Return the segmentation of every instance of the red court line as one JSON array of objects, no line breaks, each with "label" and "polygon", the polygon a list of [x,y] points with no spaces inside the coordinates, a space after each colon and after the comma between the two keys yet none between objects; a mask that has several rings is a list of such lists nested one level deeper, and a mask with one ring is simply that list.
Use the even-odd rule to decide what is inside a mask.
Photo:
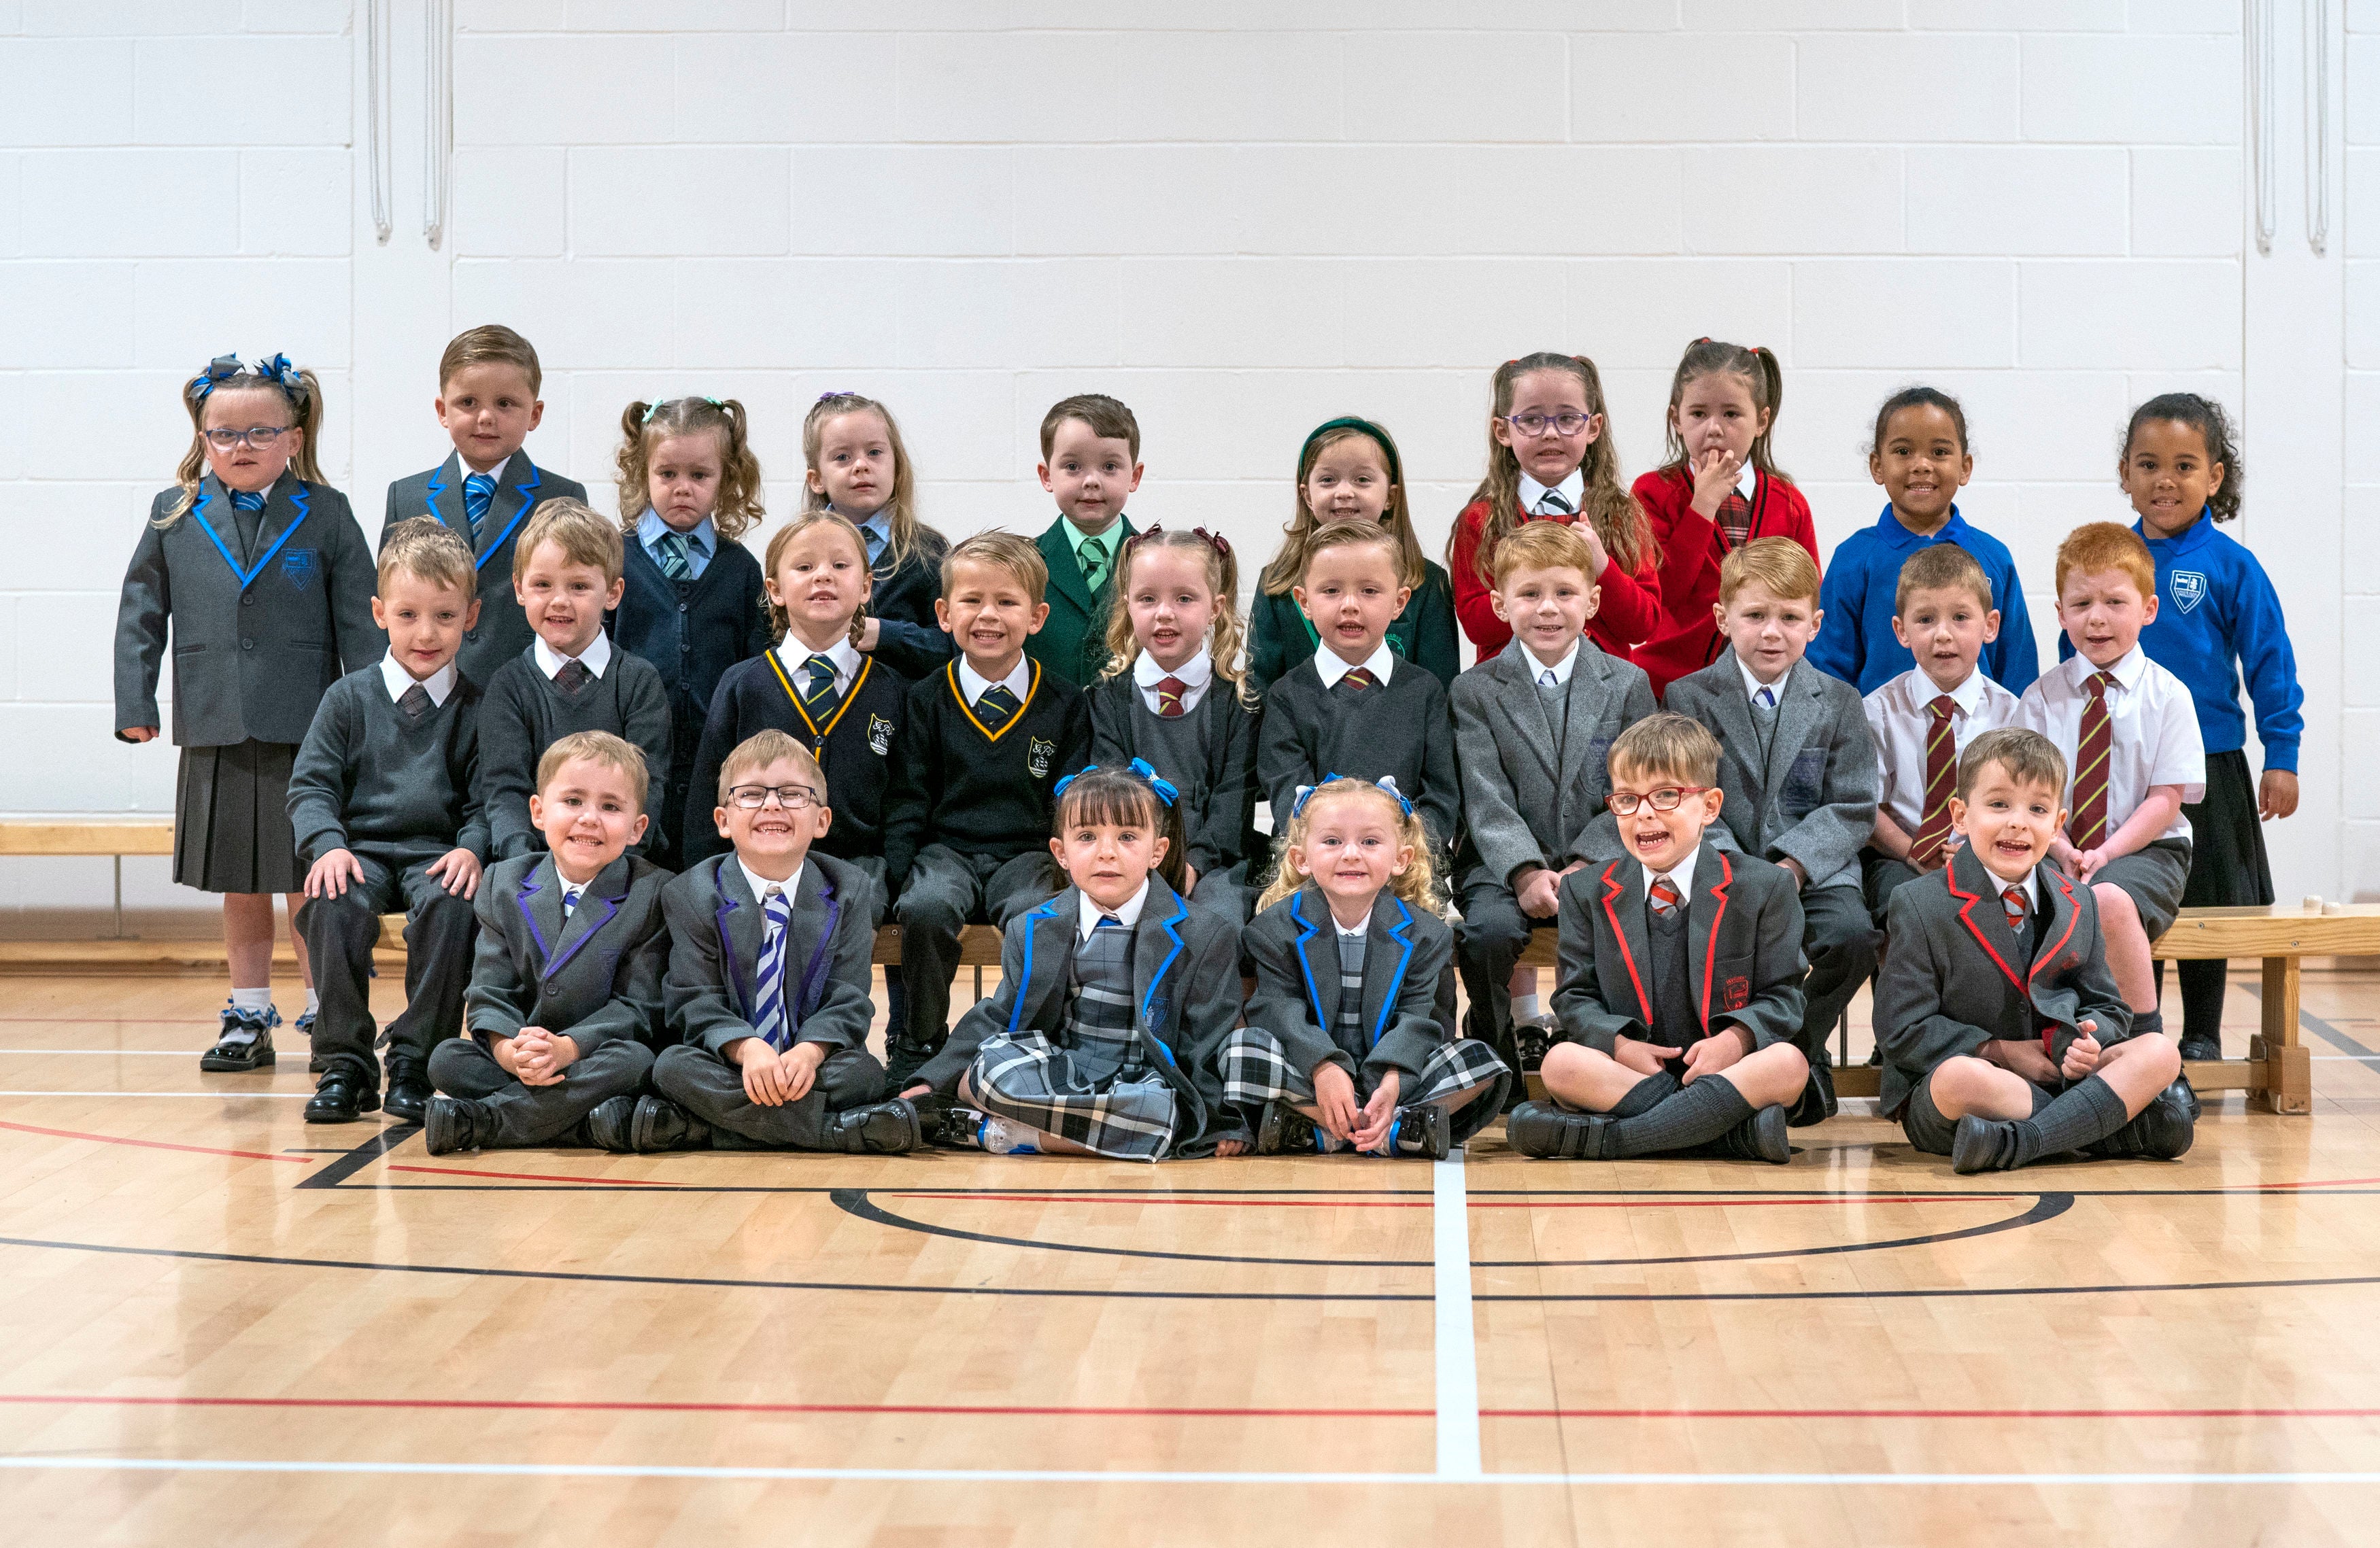
[{"label": "red court line", "polygon": [[313,1158],[143,1140],[0,1121],[0,1128],[42,1135],[115,1144],[235,1157],[301,1164],[313,1164]]},{"label": "red court line", "polygon": [[[1869,1195],[1847,1194],[1809,1197],[1741,1197],[1722,1199],[1630,1199],[1601,1201],[1467,1201],[1471,1209],[1624,1209],[1700,1207],[1744,1207],[1853,1203],[2008,1202],[2022,1195],[1959,1194]],[[958,1193],[886,1191],[875,1196],[895,1198],[1002,1202],[1083,1203],[1137,1205],[1162,1204],[1221,1207],[1387,1208],[1432,1209],[1431,1201],[1378,1201],[1241,1199],[1208,1199],[1160,1196],[1118,1196],[1022,1193]]]},{"label": "red court line", "polygon": [[534,1174],[399,1164],[387,1164],[383,1169],[393,1171],[492,1178],[522,1180],[556,1181],[631,1187],[640,1186],[674,1187],[681,1184],[667,1180]]},{"label": "red court line", "polygon": [[2237,1408],[1952,1409],[1480,1409],[1482,1418],[1586,1419],[1735,1419],[1756,1420],[1866,1419],[2178,1419],[2230,1418],[2365,1419],[2380,1417],[2380,1408]]}]

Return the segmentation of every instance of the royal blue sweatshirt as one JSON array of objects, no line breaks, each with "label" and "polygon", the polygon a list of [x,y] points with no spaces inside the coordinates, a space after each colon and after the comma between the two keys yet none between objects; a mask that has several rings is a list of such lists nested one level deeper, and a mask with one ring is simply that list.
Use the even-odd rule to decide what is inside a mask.
[{"label": "royal blue sweatshirt", "polygon": [[1823,580],[1820,602],[1824,616],[1819,633],[1807,649],[1807,659],[1821,671],[1856,685],[1863,696],[1915,666],[1913,654],[1895,638],[1891,626],[1900,568],[1913,552],[1937,543],[1954,542],[1979,561],[2002,619],[1997,639],[1984,647],[1979,664],[1987,676],[2020,696],[2038,676],[2037,650],[2012,557],[2003,543],[1964,521],[1955,504],[1945,526],[1929,538],[1909,531],[1888,502],[1876,525],[1850,536],[1835,550]]}]

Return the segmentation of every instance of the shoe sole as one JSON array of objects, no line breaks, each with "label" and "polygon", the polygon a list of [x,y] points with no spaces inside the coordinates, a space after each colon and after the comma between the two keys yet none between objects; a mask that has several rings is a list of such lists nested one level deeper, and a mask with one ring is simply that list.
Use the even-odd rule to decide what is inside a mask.
[{"label": "shoe sole", "polygon": [[243,1060],[237,1060],[210,1052],[201,1056],[200,1066],[202,1072],[216,1072],[234,1073],[248,1072],[273,1066],[276,1062],[276,1056],[273,1050],[267,1048],[258,1057]]}]

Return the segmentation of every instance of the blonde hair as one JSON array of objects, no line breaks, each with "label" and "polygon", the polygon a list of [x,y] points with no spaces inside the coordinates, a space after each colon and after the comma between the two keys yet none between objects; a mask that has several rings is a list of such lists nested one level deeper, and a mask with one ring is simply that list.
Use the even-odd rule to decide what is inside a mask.
[{"label": "blonde hair", "polygon": [[1387,430],[1370,420],[1351,417],[1326,422],[1309,435],[1299,455],[1293,493],[1294,514],[1284,528],[1283,545],[1259,574],[1259,590],[1266,595],[1281,596],[1304,580],[1318,527],[1338,524],[1318,522],[1306,501],[1305,487],[1318,460],[1332,447],[1356,438],[1370,441],[1381,454],[1391,487],[1379,524],[1398,552],[1402,586],[1418,589],[1426,577],[1427,562],[1411,518],[1400,454]]},{"label": "blonde hair", "polygon": [[323,484],[318,455],[319,434],[323,416],[319,380],[311,370],[295,367],[280,353],[252,368],[242,365],[235,356],[218,357],[207,369],[186,383],[181,394],[193,427],[192,440],[176,471],[180,492],[174,505],[152,524],[160,529],[169,528],[196,505],[206,466],[204,418],[207,400],[217,392],[275,391],[291,410],[291,428],[303,432],[301,442],[289,463],[302,483]]},{"label": "blonde hair", "polygon": [[1163,550],[1194,553],[1203,558],[1205,577],[1216,599],[1216,610],[1206,642],[1216,675],[1230,683],[1245,704],[1253,709],[1261,701],[1245,680],[1242,658],[1245,626],[1237,608],[1237,563],[1227,541],[1201,528],[1167,530],[1154,525],[1131,538],[1125,545],[1118,566],[1117,605],[1111,609],[1105,642],[1111,657],[1101,679],[1113,677],[1131,669],[1140,647],[1132,624],[1128,602],[1133,563],[1144,553]]},{"label": "blonde hair", "polygon": [[1684,351],[1671,382],[1667,418],[1666,466],[1674,469],[1684,466],[1688,457],[1675,418],[1685,391],[1692,382],[1713,374],[1730,374],[1743,381],[1755,407],[1768,411],[1768,426],[1754,438],[1749,460],[1759,473],[1791,483],[1791,479],[1773,461],[1772,441],[1781,405],[1781,367],[1775,354],[1764,346],[1743,346],[1705,338],[1694,340]]},{"label": "blonde hair", "polygon": [[2021,727],[2002,727],[1979,734],[1960,756],[1956,774],[1955,793],[1962,800],[1968,798],[1988,764],[1998,763],[2014,784],[2041,784],[2053,792],[2053,800],[2062,800],[2067,787],[2068,764],[2057,745],[2039,732]]},{"label": "blonde hair", "polygon": [[1431,854],[1431,842],[1416,809],[1410,812],[1397,795],[1373,782],[1344,776],[1330,779],[1311,792],[1304,803],[1289,816],[1276,842],[1275,877],[1255,905],[1259,912],[1299,891],[1311,876],[1299,876],[1289,856],[1292,847],[1303,849],[1313,826],[1315,808],[1325,802],[1366,797],[1383,804],[1396,828],[1399,843],[1411,848],[1414,857],[1402,874],[1391,876],[1387,889],[1412,907],[1435,914],[1438,911],[1435,869]]},{"label": "blonde hair", "polygon": [[[1621,479],[1618,453],[1598,370],[1588,357],[1538,351],[1502,364],[1492,376],[1488,471],[1471,498],[1487,505],[1475,562],[1479,579],[1491,579],[1494,554],[1506,537],[1524,526],[1518,511],[1521,469],[1516,450],[1496,437],[1496,427],[1511,414],[1518,381],[1538,371],[1562,372],[1577,379],[1587,412],[1604,420],[1602,431],[1586,448],[1581,466],[1585,485],[1582,509],[1610,557],[1632,574],[1658,562],[1658,543],[1647,519]],[[1446,562],[1453,565],[1455,535],[1451,533]]]},{"label": "blonde hair", "polygon": [[2113,522],[2089,523],[2071,530],[2058,547],[2056,557],[2055,587],[2062,598],[2069,575],[2077,571],[2087,574],[2111,570],[2123,572],[2144,599],[2155,595],[2155,563],[2143,539],[2129,527]]},{"label": "blonde hair", "polygon": [[[855,644],[867,614],[868,598],[872,594],[873,575],[868,569],[865,538],[855,525],[838,513],[825,509],[806,510],[771,536],[765,550],[764,577],[771,586],[776,583],[778,564],[784,550],[800,534],[821,526],[839,529],[851,540],[857,554],[864,587],[857,611],[854,615],[851,627]],[[774,640],[781,642],[790,630],[788,611],[777,599],[764,601]]]},{"label": "blonde hair", "polygon": [[941,562],[941,588],[946,595],[953,587],[956,566],[963,562],[981,563],[1006,571],[1026,592],[1031,604],[1038,607],[1045,601],[1049,576],[1047,564],[1033,540],[996,528],[973,535],[949,549]]},{"label": "blonde hair", "polygon": [[1919,591],[1957,588],[1971,594],[1987,613],[1994,606],[1990,583],[1978,560],[1954,542],[1937,542],[1920,549],[1902,564],[1896,583],[1895,615],[1904,615],[1913,594]]},{"label": "blonde hair", "polygon": [[551,541],[562,550],[567,562],[600,568],[608,584],[618,581],[623,574],[624,537],[620,527],[576,498],[560,497],[540,502],[530,514],[514,549],[513,574],[516,583],[525,577],[537,547]]},{"label": "blonde hair", "polygon": [[656,402],[635,401],[625,409],[620,421],[623,439],[616,459],[623,534],[633,534],[643,512],[651,507],[649,481],[650,449],[662,439],[714,431],[720,438],[722,469],[718,498],[710,517],[722,540],[736,541],[764,517],[761,466],[749,446],[747,411],[738,400],[689,396]]},{"label": "blonde hair", "polygon": [[402,521],[388,531],[377,561],[377,589],[384,597],[393,575],[403,574],[458,592],[468,600],[477,598],[477,570],[472,551],[455,533],[440,519],[425,515]]},{"label": "blonde hair", "polygon": [[[879,401],[852,392],[822,393],[805,416],[802,436],[807,471],[818,474],[826,420],[851,413],[872,412],[882,419],[892,459],[892,490],[884,508],[890,535],[885,556],[891,568],[898,568],[916,552],[941,540],[940,535],[922,526],[917,517],[915,475],[898,425],[889,408]],[[827,511],[830,503],[823,490],[809,490],[806,480],[803,511]]]},{"label": "blonde hair", "polygon": [[459,370],[477,364],[506,364],[521,369],[527,377],[532,398],[541,391],[541,368],[535,349],[522,334],[502,324],[487,324],[469,329],[454,337],[442,355],[439,365],[439,381],[441,392]]},{"label": "blonde hair", "polygon": [[1756,538],[1728,552],[1721,563],[1719,600],[1722,607],[1730,605],[1738,590],[1748,582],[1757,582],[1781,600],[1815,599],[1820,595],[1821,578],[1818,567],[1806,550],[1791,538],[1781,537]]},{"label": "blonde hair", "polygon": [[550,744],[540,756],[536,768],[535,789],[541,795],[569,760],[583,759],[617,770],[628,780],[639,813],[645,809],[651,777],[642,750],[613,733],[598,731],[584,731],[565,735]]},{"label": "blonde hair", "polygon": [[1623,768],[1642,775],[1672,777],[1706,788],[1717,780],[1721,749],[1714,734],[1702,723],[1680,713],[1660,711],[1630,724],[1612,744],[1608,754],[1608,769],[1615,776]]},{"label": "blonde hair", "polygon": [[820,804],[825,805],[828,794],[824,776],[811,751],[802,743],[783,731],[770,729],[756,732],[731,750],[721,766],[717,788],[717,804],[723,806],[737,777],[784,760],[794,762],[815,790]]},{"label": "blonde hair", "polygon": [[1549,521],[1537,521],[1522,525],[1497,544],[1492,556],[1492,582],[1500,589],[1511,574],[1523,569],[1572,568],[1581,572],[1590,585],[1594,584],[1591,553],[1585,540],[1572,525]]}]

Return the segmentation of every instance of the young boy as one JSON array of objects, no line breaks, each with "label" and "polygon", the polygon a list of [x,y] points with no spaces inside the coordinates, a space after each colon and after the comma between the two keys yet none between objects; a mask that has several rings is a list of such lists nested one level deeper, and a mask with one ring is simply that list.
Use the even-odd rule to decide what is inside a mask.
[{"label": "young boy", "polygon": [[479,946],[465,1009],[467,1035],[437,1043],[428,1070],[437,1090],[424,1114],[425,1143],[431,1153],[565,1143],[589,1145],[607,1117],[616,1126],[644,1084],[663,1031],[662,975],[670,953],[661,899],[669,875],[627,851],[645,830],[650,775],[644,753],[615,734],[585,730],[559,737],[540,757],[529,811],[546,848],[491,865],[475,898]]},{"label": "young boy", "polygon": [[396,525],[381,550],[373,617],[391,642],[383,659],[347,674],[327,691],[293,764],[287,805],[300,860],[310,858],[301,920],[322,1000],[311,1046],[323,1072],[304,1116],[308,1122],[346,1122],[382,1106],[368,982],[382,914],[402,906],[407,913],[407,1009],[388,1027],[387,1112],[418,1122],[431,1094],[427,1065],[435,1042],[457,1031],[472,965],[473,911],[489,832],[480,801],[476,687],[455,669],[456,648],[478,611],[471,554],[454,533],[436,520],[419,518]]},{"label": "young boy", "polygon": [[598,1142],[617,1152],[645,1153],[705,1147],[905,1154],[920,1143],[918,1113],[905,1100],[882,1101],[885,1070],[864,1048],[870,1022],[871,883],[857,868],[812,849],[832,821],[819,765],[795,737],[774,730],[759,732],[731,752],[721,768],[716,822],[734,852],[701,862],[666,886],[662,899],[673,943],[665,986],[669,1027],[682,1040],[659,1055],[650,1075],[654,1090],[593,1125]]},{"label": "young boy", "polygon": [[1140,432],[1130,408],[1111,397],[1089,393],[1063,399],[1050,408],[1040,426],[1041,487],[1055,497],[1061,514],[1038,540],[1051,599],[1047,622],[1027,645],[1028,653],[1049,671],[1079,689],[1096,683],[1108,663],[1107,634],[1114,596],[1113,578],[1123,546],[1135,532],[1123,514],[1126,500],[1141,482]]},{"label": "young boy", "polygon": [[885,801],[884,868],[902,937],[906,1025],[888,1029],[888,1067],[897,1091],[948,1037],[949,999],[963,927],[976,920],[1005,928],[1010,920],[1058,892],[1064,884],[1048,850],[1054,783],[1080,767],[1089,737],[1086,700],[1074,685],[1026,656],[1025,647],[1048,618],[1048,571],[1036,546],[1013,534],[991,530],[960,542],[946,555],[937,616],[962,653],[942,671],[910,685],[894,746],[892,781]]},{"label": "young boy", "polygon": [[2010,726],[1981,734],[1960,757],[1953,823],[1966,841],[1945,866],[1897,890],[1889,906],[1891,946],[1877,982],[1875,1022],[1885,1058],[1878,1113],[1899,1118],[1915,1149],[1950,1156],[1957,1173],[2022,1167],[2044,1155],[2082,1149],[2095,1155],[2180,1156],[2191,1145],[2194,1124],[2177,1050],[2162,1035],[2143,1033],[2128,1014],[2105,961],[2099,913],[2090,890],[2042,862],[2062,820],[2067,761],[2046,737]]},{"label": "young boy", "polygon": [[1990,583],[1981,564],[1960,546],[1941,543],[1921,548],[1902,565],[1897,583],[1892,634],[1917,663],[1865,696],[1864,710],[1880,758],[1882,788],[1878,813],[1863,860],[1865,900],[1871,917],[1881,925],[1891,892],[1906,882],[1946,864],[1952,836],[1949,808],[1959,756],[1977,735],[2015,720],[2018,698],[1980,669],[1981,649],[1998,636],[2001,615],[1990,605]]},{"label": "young boy", "polygon": [[[1466,818],[1466,840],[1458,862],[1463,919],[1457,929],[1458,961],[1471,1007],[1465,1034],[1482,1041],[1513,1071],[1534,1065],[1548,1040],[1538,1026],[1535,970],[1528,970],[1526,997],[1516,1008],[1505,992],[1532,932],[1556,924],[1560,882],[1595,858],[1610,858],[1619,846],[1607,811],[1609,748],[1622,730],[1655,711],[1649,681],[1640,669],[1604,654],[1583,632],[1598,603],[1589,549],[1573,526],[1544,520],[1523,525],[1494,550],[1492,607],[1513,635],[1502,651],[1458,676],[1451,694]],[[1515,1021],[1529,1022],[1531,1048],[1516,1051]]]},{"label": "young boy", "polygon": [[1805,1091],[1809,1065],[1795,1043],[1803,1022],[1803,920],[1794,885],[1779,867],[1704,840],[1728,798],[1717,787],[1722,750],[1706,728],[1676,713],[1657,713],[1631,725],[1610,747],[1611,806],[1626,855],[1567,876],[1560,893],[1560,977],[1554,1005],[1567,1040],[1548,1050],[1541,1071],[1552,1102],[1522,1104],[1508,1117],[1508,1143],[1525,1155],[1609,1160],[1716,1144],[1718,1155],[1784,1164],[1790,1159],[1786,1107]]},{"label": "young boy", "polygon": [[434,412],[455,449],[440,467],[395,480],[389,487],[382,541],[383,548],[400,522],[427,514],[447,525],[474,554],[481,617],[465,632],[459,664],[464,678],[484,685],[499,666],[529,647],[532,631],[510,583],[516,564],[508,548],[533,505],[560,496],[585,502],[583,485],[534,465],[522,449],[526,437],[541,422],[541,368],[530,342],[506,326],[490,324],[467,330],[451,341],[441,357]]},{"label": "young boy", "polygon": [[1710,728],[1719,742],[1718,788],[1725,792],[1726,844],[1774,862],[1790,873],[1800,892],[1809,975],[1800,1047],[1810,1065],[1810,1087],[1791,1116],[1796,1127],[1832,1117],[1837,1104],[1826,1056],[1828,1036],[1876,961],[1875,935],[1863,898],[1858,853],[1874,831],[1880,785],[1877,758],[1856,689],[1808,665],[1803,655],[1820,625],[1818,569],[1806,550],[1788,538],[1751,540],[1726,556],[1714,612],[1730,648],[1717,662],[1670,685],[1666,705]]},{"label": "young boy", "polygon": [[2131,529],[2112,522],[2078,526],[2059,547],[2057,557],[2058,618],[2076,653],[2040,678],[2022,696],[2017,722],[2047,737],[2072,770],[2064,828],[2051,842],[2049,854],[2073,878],[2091,887],[2096,900],[2108,963],[2131,1012],[2134,1035],[2164,1031],[2149,948],[2174,923],[2192,863],[2192,829],[2180,807],[2204,798],[2206,760],[2190,689],[2139,647],[2140,633],[2157,614],[2154,563],[2145,545]]},{"label": "young boy", "polygon": [[[494,857],[504,861],[531,854],[540,846],[540,826],[531,817],[532,776],[549,746],[570,733],[601,731],[640,747],[653,788],[665,788],[670,757],[670,710],[661,673],[640,656],[614,649],[601,624],[623,593],[621,528],[576,499],[561,498],[540,504],[514,545],[514,594],[536,636],[526,650],[497,666],[483,686],[480,713],[483,793]],[[639,816],[639,834],[645,832],[650,815]]]}]

